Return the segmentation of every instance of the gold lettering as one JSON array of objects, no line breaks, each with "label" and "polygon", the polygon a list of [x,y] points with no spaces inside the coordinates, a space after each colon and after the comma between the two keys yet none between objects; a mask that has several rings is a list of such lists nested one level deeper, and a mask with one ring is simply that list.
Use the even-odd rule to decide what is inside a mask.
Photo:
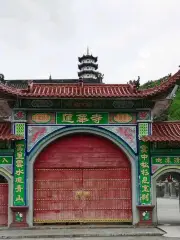
[{"label": "gold lettering", "polygon": [[8,163],[8,161],[5,157],[3,158],[2,159],[2,163]]},{"label": "gold lettering", "polygon": [[180,163],[180,161],[179,157],[175,157],[174,159],[174,163]]},{"label": "gold lettering", "polygon": [[21,176],[19,175],[24,174],[24,171],[20,169],[18,169],[17,171],[16,169],[15,175]]},{"label": "gold lettering", "polygon": [[62,115],[62,122],[70,123],[74,123],[74,120],[71,118],[73,118],[73,114],[66,113]]},{"label": "gold lettering", "polygon": [[16,158],[20,159],[24,159],[23,152],[17,152],[17,154]]},{"label": "gold lettering", "polygon": [[16,167],[21,168],[23,167],[23,161],[21,160],[16,160]]},{"label": "gold lettering", "polygon": [[150,190],[149,191],[149,186],[147,185],[143,185],[142,188],[142,192],[149,192]]},{"label": "gold lettering", "polygon": [[16,144],[16,147],[17,151],[23,151],[24,145],[22,144]]},{"label": "gold lettering", "polygon": [[142,184],[149,184],[148,179],[147,177],[143,177],[142,180]]},{"label": "gold lettering", "polygon": [[16,189],[15,187],[16,192],[22,192],[23,188],[21,185],[17,185]]},{"label": "gold lettering", "polygon": [[87,117],[87,114],[78,114],[77,117],[77,122],[82,123],[88,122],[89,121]]},{"label": "gold lettering", "polygon": [[141,154],[141,158],[144,160],[148,158],[148,155],[147,154],[143,154],[142,156]]},{"label": "gold lettering", "polygon": [[21,177],[17,177],[15,180],[15,182],[23,184],[24,182],[23,183],[23,178]]},{"label": "gold lettering", "polygon": [[149,171],[147,169],[143,169],[142,171],[141,169],[141,174],[144,176],[149,176]]},{"label": "gold lettering", "polygon": [[16,197],[16,201],[15,199],[16,202],[19,201],[23,202],[23,198],[19,195]]},{"label": "gold lettering", "polygon": [[166,165],[167,164],[170,164],[171,162],[170,158],[168,156],[165,160]]},{"label": "gold lettering", "polygon": [[162,158],[157,158],[155,159],[156,163],[162,163]]},{"label": "gold lettering", "polygon": [[148,193],[146,194],[142,194],[141,196],[141,200],[144,201],[144,200],[149,201],[150,199],[150,194]]},{"label": "gold lettering", "polygon": [[142,166],[140,167],[145,168],[149,168],[149,164],[147,162],[143,162],[139,164]]},{"label": "gold lettering", "polygon": [[100,123],[100,122],[102,119],[103,118],[102,115],[98,114],[95,114],[91,116],[91,119],[94,123],[98,123],[96,124]]},{"label": "gold lettering", "polygon": [[142,153],[147,153],[148,151],[148,147],[146,145],[143,145],[141,146],[140,147]]}]

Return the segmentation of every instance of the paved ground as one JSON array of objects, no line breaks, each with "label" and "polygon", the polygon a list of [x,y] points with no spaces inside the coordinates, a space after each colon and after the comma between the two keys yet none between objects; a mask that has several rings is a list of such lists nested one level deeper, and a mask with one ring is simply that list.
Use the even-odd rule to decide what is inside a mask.
[{"label": "paved ground", "polygon": [[157,201],[157,206],[158,222],[159,224],[163,224],[180,225],[180,216],[179,205],[179,201],[178,199],[174,199],[158,198]]},{"label": "paved ground", "polygon": [[16,239],[29,238],[46,238],[51,237],[58,238],[67,237],[65,238],[76,237],[82,238],[85,237],[105,237],[103,238],[114,236],[161,236],[165,233],[164,232],[156,228],[145,228],[121,227],[115,228],[111,227],[97,228],[69,228],[63,227],[65,228],[56,228],[50,229],[44,228],[36,229],[12,230],[14,229],[8,230],[1,230],[0,233],[0,239],[8,239],[12,238]]},{"label": "paved ground", "polygon": [[[179,240],[180,238],[174,238],[158,237],[107,237],[103,238],[99,237],[87,237],[85,238],[45,238],[47,239],[43,238],[38,238],[38,240]],[[32,238],[30,239],[33,240],[37,240],[37,237],[36,239]],[[23,240],[27,240],[27,238],[23,238],[25,239],[20,239]]]}]

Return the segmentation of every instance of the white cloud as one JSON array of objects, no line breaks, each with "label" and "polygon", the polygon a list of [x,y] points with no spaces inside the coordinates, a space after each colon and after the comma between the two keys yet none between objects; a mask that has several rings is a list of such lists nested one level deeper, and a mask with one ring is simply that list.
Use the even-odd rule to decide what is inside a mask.
[{"label": "white cloud", "polygon": [[0,0],[0,71],[4,74],[7,79],[48,77],[50,71],[53,77],[66,78],[77,78],[77,57],[84,53],[88,44],[93,54],[99,56],[99,63],[100,69],[105,75],[105,82],[110,83],[124,83],[140,75],[142,82],[152,79],[156,79],[165,75],[178,69],[180,54],[179,42],[180,38],[179,26],[180,18],[179,12],[180,4],[180,0],[90,0],[88,1],[76,0]]}]

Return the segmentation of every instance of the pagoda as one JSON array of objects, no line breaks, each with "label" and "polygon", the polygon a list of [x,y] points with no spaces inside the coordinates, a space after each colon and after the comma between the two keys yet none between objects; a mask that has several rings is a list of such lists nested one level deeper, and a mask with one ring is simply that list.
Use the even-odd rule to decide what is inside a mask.
[{"label": "pagoda", "polygon": [[78,68],[80,71],[79,70],[78,75],[79,79],[90,80],[100,79],[102,80],[100,76],[103,76],[96,70],[98,70],[98,66],[97,61],[98,61],[98,57],[94,57],[93,55],[89,53],[89,48],[87,48],[87,53],[81,57],[78,58],[79,63]]}]

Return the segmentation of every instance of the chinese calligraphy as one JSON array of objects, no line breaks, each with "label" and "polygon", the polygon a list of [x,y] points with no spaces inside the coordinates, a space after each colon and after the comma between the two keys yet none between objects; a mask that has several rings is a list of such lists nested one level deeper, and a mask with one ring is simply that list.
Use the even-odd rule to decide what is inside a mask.
[{"label": "chinese calligraphy", "polygon": [[0,156],[0,164],[12,164],[12,161],[13,157],[11,156]]},{"label": "chinese calligraphy", "polygon": [[60,124],[104,124],[108,123],[108,113],[77,113],[73,112],[75,113],[57,113],[57,123]]},{"label": "chinese calligraphy", "polygon": [[175,156],[177,157],[175,157],[172,156],[168,157],[152,157],[152,164],[170,164],[168,165],[180,164],[180,157]]},{"label": "chinese calligraphy", "polygon": [[140,169],[140,203],[143,204],[150,204],[151,202],[151,197],[150,174],[149,157],[149,147],[148,143],[140,142],[140,155],[139,159]]},{"label": "chinese calligraphy", "polygon": [[25,144],[24,140],[22,140],[15,143],[15,157],[14,174],[14,205],[17,206],[21,206],[25,205],[25,190],[24,188],[25,178],[24,174],[25,170]]}]

